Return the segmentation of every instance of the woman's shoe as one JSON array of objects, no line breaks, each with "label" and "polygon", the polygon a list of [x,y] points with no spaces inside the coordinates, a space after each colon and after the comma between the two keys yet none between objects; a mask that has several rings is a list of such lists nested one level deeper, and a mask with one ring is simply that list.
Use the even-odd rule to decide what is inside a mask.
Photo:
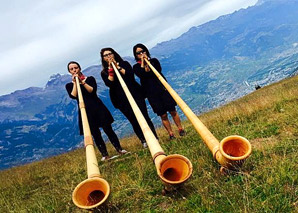
[{"label": "woman's shoe", "polygon": [[142,142],[143,148],[148,148],[148,146],[146,142],[144,142],[143,144]]},{"label": "woman's shoe", "polygon": [[129,153],[125,150],[123,149],[117,152],[122,155],[123,155],[127,153]]},{"label": "woman's shoe", "polygon": [[174,134],[170,134],[172,135],[169,135],[170,140],[176,139],[175,138]]},{"label": "woman's shoe", "polygon": [[105,156],[101,158],[101,161],[106,161],[110,159],[110,157],[109,156]]},{"label": "woman's shoe", "polygon": [[185,136],[186,132],[182,129],[179,130],[179,135],[181,136]]}]

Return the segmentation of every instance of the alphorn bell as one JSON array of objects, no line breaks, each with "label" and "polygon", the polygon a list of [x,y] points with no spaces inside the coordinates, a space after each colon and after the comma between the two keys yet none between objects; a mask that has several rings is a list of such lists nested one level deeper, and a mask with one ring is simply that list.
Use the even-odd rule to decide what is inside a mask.
[{"label": "alphorn bell", "polygon": [[152,65],[147,58],[144,59],[154,73],[171,95],[184,113],[192,124],[212,153],[213,157],[222,165],[221,170],[223,173],[226,169],[235,170],[239,170],[243,163],[246,158],[248,158],[252,150],[250,142],[246,138],[236,135],[229,136],[223,139],[220,143],[207,128],[198,118],[192,111],[188,106],[172,88],[167,82],[160,74]]},{"label": "alphorn bell", "polygon": [[171,186],[175,186],[179,185],[183,183],[191,176],[192,172],[192,165],[190,161],[185,157],[181,155],[177,154],[166,156],[166,155],[147,123],[144,117],[132,96],[127,86],[121,76],[113,62],[112,64],[113,68],[125,93],[128,100],[131,106],[139,124],[143,133],[147,143],[157,170],[158,175],[165,184],[167,190],[171,189]]},{"label": "alphorn bell", "polygon": [[78,77],[76,77],[76,84],[78,93],[79,105],[82,120],[84,137],[84,143],[86,151],[87,170],[88,178],[77,185],[73,192],[72,197],[74,204],[80,208],[85,209],[91,209],[95,208],[104,203],[107,199],[110,193],[110,187],[107,181],[102,178],[100,174],[96,157],[94,147],[94,143],[92,138],[88,121],[84,102],[79,82]]}]

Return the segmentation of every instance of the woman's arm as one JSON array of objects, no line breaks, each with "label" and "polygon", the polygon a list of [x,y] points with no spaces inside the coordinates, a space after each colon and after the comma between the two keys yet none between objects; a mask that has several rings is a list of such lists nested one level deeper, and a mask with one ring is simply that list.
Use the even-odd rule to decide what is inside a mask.
[{"label": "woman's arm", "polygon": [[75,99],[77,99],[77,92],[76,88],[75,83],[71,82],[73,83],[69,83],[65,85],[65,87],[70,98]]},{"label": "woman's arm", "polygon": [[123,75],[125,75],[126,74],[127,66],[125,62],[127,61],[122,61],[124,62],[120,62],[118,66],[116,66],[119,72]]},{"label": "woman's arm", "polygon": [[93,88],[93,87],[86,83],[86,80],[82,82],[82,84],[87,91],[87,92],[92,93],[94,89]]},{"label": "woman's arm", "polygon": [[109,75],[104,71],[102,71],[101,74],[101,76],[106,86],[111,87],[115,84],[113,84],[114,82],[114,77],[113,77]]},{"label": "woman's arm", "polygon": [[157,60],[159,59],[153,58],[149,61],[155,69],[160,73],[161,73],[162,69],[159,61]]},{"label": "woman's arm", "polygon": [[82,83],[82,84],[86,90],[90,93],[94,92],[95,94],[97,90],[97,84],[95,78],[93,76],[89,76],[89,77],[85,79]]},{"label": "woman's arm", "polygon": [[124,77],[125,78],[134,78],[134,73],[132,69],[132,67],[129,62],[125,61],[124,61],[120,63],[120,68],[123,68],[120,71]]},{"label": "woman's arm", "polygon": [[155,76],[155,75],[149,68],[149,72],[146,71],[144,66],[144,68],[140,67],[142,66],[138,63],[134,65],[133,68],[133,72],[140,78],[151,78]]},{"label": "woman's arm", "polygon": [[77,93],[78,95],[77,90],[76,82],[71,82],[73,83],[73,87],[71,93],[71,94],[73,97],[77,97]]}]

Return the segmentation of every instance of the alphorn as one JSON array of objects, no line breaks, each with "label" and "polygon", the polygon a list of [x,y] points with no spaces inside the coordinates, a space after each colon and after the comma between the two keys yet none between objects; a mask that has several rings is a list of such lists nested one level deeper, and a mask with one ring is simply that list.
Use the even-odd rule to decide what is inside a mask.
[{"label": "alphorn", "polygon": [[80,208],[85,209],[91,209],[95,208],[104,203],[107,199],[110,193],[110,187],[107,181],[102,178],[100,174],[96,157],[94,147],[94,143],[91,134],[87,116],[84,102],[79,82],[78,77],[76,77],[76,84],[78,93],[79,105],[82,120],[84,137],[84,143],[86,151],[86,155],[87,169],[88,178],[77,185],[73,192],[72,197],[74,204]]},{"label": "alphorn", "polygon": [[165,190],[171,190],[172,186],[177,186],[183,183],[188,180],[192,173],[193,168],[191,162],[185,157],[181,155],[177,154],[169,155],[167,157],[164,151],[148,125],[144,117],[132,96],[127,86],[121,76],[113,62],[112,64],[113,68],[125,93],[128,100],[131,106],[139,124],[143,133],[147,143],[155,165],[157,170],[158,175],[165,185]]},{"label": "alphorn", "polygon": [[189,120],[192,123],[196,130],[212,153],[213,157],[218,161],[221,166],[221,170],[223,173],[226,169],[235,170],[239,170],[243,163],[246,158],[248,158],[252,150],[250,142],[246,138],[236,135],[232,135],[225,138],[219,143],[219,142],[207,128],[198,118],[192,111],[188,106],[172,88],[167,82],[154,67],[149,61],[148,59],[145,59],[146,62],[157,77],[171,95],[176,102]]}]

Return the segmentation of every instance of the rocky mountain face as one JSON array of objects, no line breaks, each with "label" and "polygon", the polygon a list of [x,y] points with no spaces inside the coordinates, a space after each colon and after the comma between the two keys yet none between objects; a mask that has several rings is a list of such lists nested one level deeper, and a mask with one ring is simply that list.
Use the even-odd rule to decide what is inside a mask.
[{"label": "rocky mountain face", "polygon": [[[264,0],[258,2],[255,6],[226,15],[205,24],[192,28],[178,38],[158,44],[151,51],[151,56],[159,58],[163,68],[163,72],[174,89],[197,114],[204,112],[254,91],[256,85],[263,86],[267,85],[298,73],[298,12],[298,0]],[[65,84],[71,80],[69,75],[56,74],[51,76],[47,84],[44,88],[31,87],[24,90],[19,90],[7,95],[0,96],[0,170],[33,161],[68,151],[82,146],[82,137],[78,135],[76,102],[70,99],[65,90]],[[95,65],[83,70],[84,74],[94,76],[99,84],[97,93],[112,113],[115,120],[114,128],[119,136],[123,136],[132,133],[132,129],[130,125],[119,111],[114,109],[109,99],[108,90],[100,76],[101,66]],[[156,125],[160,125],[159,119],[147,105],[152,119]],[[130,57],[124,58],[133,64],[134,60]]]}]

